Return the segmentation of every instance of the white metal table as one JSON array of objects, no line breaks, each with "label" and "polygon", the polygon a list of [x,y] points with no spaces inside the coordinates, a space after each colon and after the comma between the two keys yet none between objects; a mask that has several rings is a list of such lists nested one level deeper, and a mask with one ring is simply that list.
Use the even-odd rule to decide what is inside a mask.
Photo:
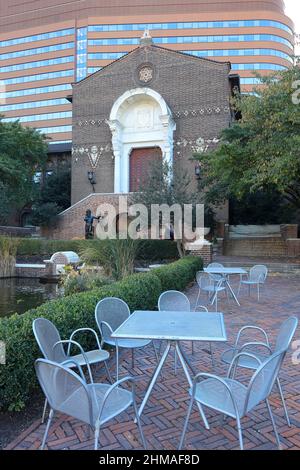
[{"label": "white metal table", "polygon": [[[240,304],[229,282],[229,276],[232,275],[243,275],[248,274],[246,270],[242,268],[226,267],[213,267],[209,268],[204,268],[204,272],[208,273],[209,274],[215,274],[223,276],[226,286],[229,290],[236,303],[240,306]],[[216,293],[213,297],[213,302],[215,298]]]},{"label": "white metal table", "polygon": [[[192,371],[195,376],[195,372],[186,357],[180,346],[180,341],[227,342],[227,337],[222,313],[163,311],[135,311],[111,336],[117,339],[136,339],[167,340],[167,345],[164,351],[148,386],[145,396],[139,409],[139,415],[141,415],[162,368],[170,351],[172,344],[174,344],[177,354],[181,363],[189,385],[192,386],[192,379],[189,373],[188,366]],[[200,404],[197,405],[205,425],[208,430],[208,424]]]}]

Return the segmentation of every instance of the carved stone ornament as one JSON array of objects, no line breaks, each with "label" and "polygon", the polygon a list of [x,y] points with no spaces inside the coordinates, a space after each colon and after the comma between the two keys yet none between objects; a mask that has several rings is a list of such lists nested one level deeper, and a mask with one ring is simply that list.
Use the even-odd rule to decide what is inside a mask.
[{"label": "carved stone ornament", "polygon": [[139,80],[144,83],[149,83],[153,78],[153,68],[150,66],[148,65],[141,68],[140,69],[138,75],[139,76]]},{"label": "carved stone ornament", "polygon": [[93,144],[95,145],[83,146],[73,146],[72,153],[72,155],[76,162],[80,158],[87,156],[90,164],[93,169],[96,169],[98,165],[100,159],[103,155],[104,153],[111,152],[113,147],[109,144],[105,145],[99,145]]}]

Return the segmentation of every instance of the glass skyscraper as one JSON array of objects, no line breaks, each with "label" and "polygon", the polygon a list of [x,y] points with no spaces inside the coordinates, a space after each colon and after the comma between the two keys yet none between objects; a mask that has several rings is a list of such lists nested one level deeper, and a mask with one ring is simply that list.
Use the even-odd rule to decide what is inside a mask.
[{"label": "glass skyscraper", "polygon": [[233,72],[240,75],[242,90],[249,93],[257,82],[252,72],[258,71],[264,74],[286,69],[293,61],[294,37],[292,20],[284,14],[284,2],[280,0],[259,1],[251,0],[241,0],[237,1],[221,0],[210,2],[202,0],[191,0],[187,3],[183,1],[174,3],[170,0],[118,0],[87,0],[83,1],[57,0],[33,0],[29,2],[0,0],[0,113],[5,115],[6,120],[20,119],[22,124],[40,129],[49,136],[56,149],[70,149],[72,138],[72,105],[66,97],[72,94],[72,82],[81,80],[136,48],[145,29],[149,29],[155,44],[201,57],[231,62]]}]

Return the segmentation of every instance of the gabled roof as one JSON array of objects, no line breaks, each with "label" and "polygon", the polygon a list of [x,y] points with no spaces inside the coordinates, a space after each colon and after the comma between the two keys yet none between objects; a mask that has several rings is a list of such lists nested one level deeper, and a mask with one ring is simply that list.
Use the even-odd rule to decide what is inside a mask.
[{"label": "gabled roof", "polygon": [[226,64],[229,66],[229,71],[231,68],[231,62],[227,61],[223,62],[208,58],[204,57],[199,57],[192,54],[187,53],[167,48],[154,44],[150,44],[152,45],[142,46],[140,45],[132,50],[119,58],[113,61],[99,70],[89,75],[83,79],[77,82],[72,82],[72,86],[80,84],[85,81],[91,78],[97,74],[101,74],[101,72],[113,66],[117,63],[125,60],[130,56],[134,54],[141,49],[148,48],[146,49],[152,48],[161,51],[167,52],[178,55],[185,58],[192,59],[199,62],[199,61],[211,63],[216,65],[223,66]]}]

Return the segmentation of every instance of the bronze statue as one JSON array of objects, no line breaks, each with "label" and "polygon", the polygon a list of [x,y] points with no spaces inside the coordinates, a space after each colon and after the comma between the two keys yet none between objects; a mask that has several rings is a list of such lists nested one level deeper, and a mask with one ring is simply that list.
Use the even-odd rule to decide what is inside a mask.
[{"label": "bronze statue", "polygon": [[101,216],[97,217],[92,215],[92,213],[90,209],[89,208],[86,212],[85,219],[84,217],[85,225],[85,239],[93,239],[94,237],[94,228],[93,224],[94,220],[100,221]]}]

